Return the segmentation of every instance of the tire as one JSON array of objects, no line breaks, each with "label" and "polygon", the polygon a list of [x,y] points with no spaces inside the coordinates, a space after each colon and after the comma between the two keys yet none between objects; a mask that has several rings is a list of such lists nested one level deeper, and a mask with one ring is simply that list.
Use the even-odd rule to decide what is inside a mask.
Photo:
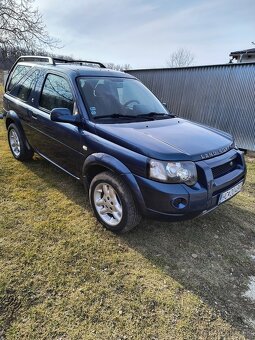
[{"label": "tire", "polygon": [[117,233],[124,233],[129,231],[137,225],[141,221],[141,216],[139,212],[129,188],[120,176],[110,171],[106,171],[95,176],[91,182],[89,190],[89,196],[91,205],[95,215],[100,223],[107,229]]},{"label": "tire", "polygon": [[11,152],[16,160],[23,161],[31,160],[33,156],[34,153],[32,149],[28,149],[26,145],[26,140],[23,138],[21,133],[18,127],[13,123],[11,123],[8,128],[8,140]]}]

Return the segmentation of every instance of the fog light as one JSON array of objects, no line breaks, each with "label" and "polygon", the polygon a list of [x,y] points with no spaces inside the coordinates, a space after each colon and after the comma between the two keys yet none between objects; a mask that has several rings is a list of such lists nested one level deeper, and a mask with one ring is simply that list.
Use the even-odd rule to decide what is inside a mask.
[{"label": "fog light", "polygon": [[181,197],[176,197],[178,198],[174,198],[172,201],[172,204],[174,208],[178,209],[182,209],[186,207],[188,202],[187,201],[186,199]]}]

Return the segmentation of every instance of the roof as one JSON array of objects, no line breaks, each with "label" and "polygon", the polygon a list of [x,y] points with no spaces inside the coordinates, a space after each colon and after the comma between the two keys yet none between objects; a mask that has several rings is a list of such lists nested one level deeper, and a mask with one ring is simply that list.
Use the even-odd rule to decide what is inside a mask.
[{"label": "roof", "polygon": [[255,55],[255,48],[251,48],[253,49],[248,49],[244,50],[236,51],[230,53],[230,56],[238,56],[243,54],[254,55]]},{"label": "roof", "polygon": [[[21,56],[15,63],[10,71],[11,72],[17,64],[24,64],[49,70],[57,70],[61,71],[66,74],[76,76],[94,76],[105,77],[136,78],[132,76],[120,71],[116,71],[111,69],[107,69],[102,63],[93,61],[67,60],[56,58],[41,56]],[[92,67],[87,65],[96,65],[100,67]]]},{"label": "roof", "polygon": [[75,77],[80,76],[111,77],[128,78],[132,78],[134,79],[135,77],[124,72],[112,70],[112,69],[83,66],[82,66],[74,64],[64,64],[60,63],[60,64],[57,63],[54,65],[46,63],[30,62],[19,62],[19,64],[23,64],[32,66],[42,68],[49,70],[55,71],[57,70],[69,75],[73,74]]}]

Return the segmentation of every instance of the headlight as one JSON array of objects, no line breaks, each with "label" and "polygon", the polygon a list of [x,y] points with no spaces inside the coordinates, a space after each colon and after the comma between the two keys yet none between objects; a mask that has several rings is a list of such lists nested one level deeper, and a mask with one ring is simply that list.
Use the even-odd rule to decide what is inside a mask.
[{"label": "headlight", "polygon": [[167,162],[155,160],[150,160],[149,167],[149,177],[156,180],[169,183],[184,183],[190,186],[194,185],[197,181],[197,172],[195,163],[190,161],[174,162]]},{"label": "headlight", "polygon": [[232,144],[233,148],[238,149],[238,147],[235,140],[234,139]]}]

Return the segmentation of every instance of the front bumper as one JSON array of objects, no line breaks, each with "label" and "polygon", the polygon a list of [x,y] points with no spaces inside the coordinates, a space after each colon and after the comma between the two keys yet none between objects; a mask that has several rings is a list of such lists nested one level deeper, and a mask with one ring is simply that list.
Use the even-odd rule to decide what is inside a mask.
[{"label": "front bumper", "polygon": [[[244,182],[246,174],[246,168],[243,153],[234,149],[222,155],[206,160],[196,162],[198,174],[198,181],[194,186],[190,187],[184,184],[170,184],[157,182],[147,178],[135,176],[137,182],[143,197],[145,205],[144,214],[149,217],[157,219],[172,220],[181,220],[190,219],[214,210],[218,205],[220,194],[242,181]],[[176,202],[181,199],[185,203],[177,207]]]}]

